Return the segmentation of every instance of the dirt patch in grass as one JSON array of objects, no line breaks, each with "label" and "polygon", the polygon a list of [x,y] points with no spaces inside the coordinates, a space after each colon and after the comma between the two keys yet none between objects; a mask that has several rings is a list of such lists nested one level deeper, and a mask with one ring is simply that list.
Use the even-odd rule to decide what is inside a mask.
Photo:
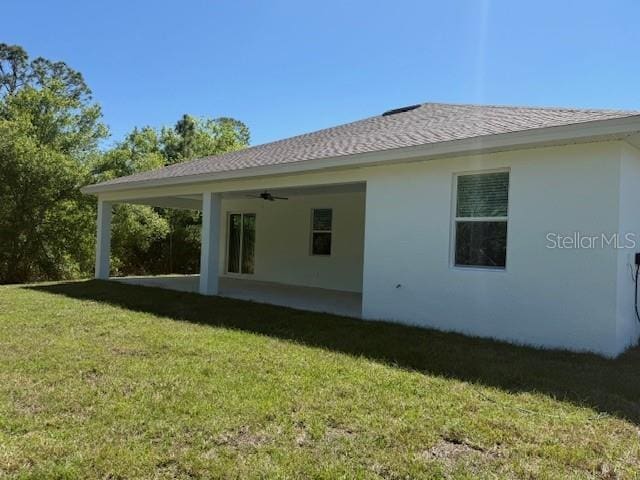
[{"label": "dirt patch in grass", "polygon": [[616,470],[616,469],[607,463],[601,463],[598,467],[596,473],[596,478],[603,480],[618,480],[624,478]]},{"label": "dirt patch in grass", "polygon": [[348,427],[340,426],[331,426],[326,429],[325,435],[328,440],[332,440],[353,438],[356,434],[354,430]]},{"label": "dirt patch in grass", "polygon": [[45,412],[45,408],[40,402],[33,398],[27,399],[22,399],[14,401],[13,405],[16,412],[17,413],[25,415],[36,415]]},{"label": "dirt patch in grass", "polygon": [[439,461],[448,465],[458,464],[458,462],[483,463],[494,460],[502,456],[503,453],[499,445],[490,449],[486,449],[463,439],[459,439],[451,437],[443,437],[432,447],[422,452],[422,459],[429,461]]},{"label": "dirt patch in grass", "polygon": [[306,425],[302,422],[298,422],[295,427],[295,443],[297,447],[304,447],[310,445],[310,440],[309,435],[307,431]]},{"label": "dirt patch in grass", "polygon": [[237,429],[222,433],[216,440],[216,444],[220,446],[226,446],[236,448],[257,448],[269,441],[269,437],[265,434],[252,432],[249,426],[243,425]]},{"label": "dirt patch in grass", "polygon": [[83,380],[88,384],[94,387],[98,385],[101,381],[103,376],[102,372],[95,368],[91,368],[91,369],[81,372],[81,376]]}]

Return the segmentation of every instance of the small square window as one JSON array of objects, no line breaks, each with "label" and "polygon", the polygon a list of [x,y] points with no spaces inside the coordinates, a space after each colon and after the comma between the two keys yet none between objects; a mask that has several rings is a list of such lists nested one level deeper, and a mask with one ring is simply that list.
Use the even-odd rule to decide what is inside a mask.
[{"label": "small square window", "polygon": [[332,209],[312,209],[311,236],[311,255],[322,255],[326,256],[331,254],[332,234]]}]

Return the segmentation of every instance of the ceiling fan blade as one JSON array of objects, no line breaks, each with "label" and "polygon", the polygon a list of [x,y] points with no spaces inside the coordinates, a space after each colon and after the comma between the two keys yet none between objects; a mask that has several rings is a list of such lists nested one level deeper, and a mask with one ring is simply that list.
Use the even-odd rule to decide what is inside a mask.
[{"label": "ceiling fan blade", "polygon": [[248,194],[244,196],[247,198],[251,198],[260,199],[268,201],[283,200],[288,200],[288,198],[286,197],[280,197],[271,195],[269,192],[265,192],[260,194],[254,195],[252,195]]}]

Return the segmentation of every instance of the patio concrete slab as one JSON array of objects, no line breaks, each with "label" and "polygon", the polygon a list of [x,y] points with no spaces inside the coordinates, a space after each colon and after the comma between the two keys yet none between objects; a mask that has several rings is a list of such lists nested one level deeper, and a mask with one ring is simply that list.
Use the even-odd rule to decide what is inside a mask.
[{"label": "patio concrete slab", "polygon": [[[361,316],[361,294],[352,292],[281,284],[276,283],[224,277],[220,277],[219,296],[283,306],[304,310],[330,313],[357,318]],[[189,292],[198,292],[199,282],[199,275],[168,275],[161,276],[112,277],[111,280],[123,283],[140,285]]]}]

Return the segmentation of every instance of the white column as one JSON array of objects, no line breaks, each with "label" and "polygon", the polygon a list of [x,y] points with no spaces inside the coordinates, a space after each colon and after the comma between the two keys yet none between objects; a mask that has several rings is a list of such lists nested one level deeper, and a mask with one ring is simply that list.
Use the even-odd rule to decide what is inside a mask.
[{"label": "white column", "polygon": [[203,193],[202,216],[201,249],[200,276],[200,283],[199,290],[202,295],[218,295],[219,242],[221,217],[221,195],[208,192]]},{"label": "white column", "polygon": [[110,259],[112,204],[98,199],[97,220],[96,255],[95,268],[95,278],[100,279],[109,279]]}]

